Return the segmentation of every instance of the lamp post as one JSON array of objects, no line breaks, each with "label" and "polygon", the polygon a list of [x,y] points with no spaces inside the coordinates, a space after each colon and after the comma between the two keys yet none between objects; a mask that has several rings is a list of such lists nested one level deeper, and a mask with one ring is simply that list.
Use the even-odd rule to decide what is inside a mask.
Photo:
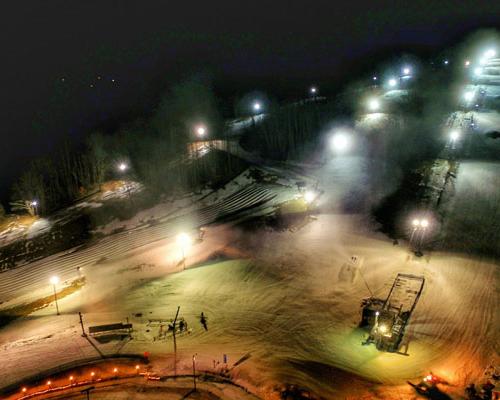
[{"label": "lamp post", "polygon": [[422,246],[426,230],[429,224],[428,220],[427,219],[423,219],[420,223],[422,229],[421,230],[421,234],[419,243],[417,252],[421,254],[421,247]]},{"label": "lamp post", "polygon": [[31,202],[31,206],[33,207],[34,215],[38,215],[37,205],[38,207],[38,201],[34,200],[32,201]]},{"label": "lamp post", "polygon": [[456,141],[459,139],[460,135],[459,131],[455,130],[454,130],[450,132],[450,137],[451,147],[453,151],[455,148]]},{"label": "lamp post", "polygon": [[412,232],[410,238],[410,246],[412,243],[413,239],[415,232],[416,232],[420,225],[420,220],[416,219],[415,218],[412,222]]},{"label": "lamp post", "polygon": [[184,269],[186,268],[185,259],[186,261],[185,252],[185,248],[189,246],[191,244],[191,240],[190,236],[186,233],[180,233],[177,237],[177,243],[180,247],[182,256],[183,268]]},{"label": "lamp post", "polygon": [[[417,248],[414,255],[420,256],[419,257],[423,255],[421,249],[426,231],[429,225],[429,221],[424,218],[422,219],[412,219],[412,232],[410,238],[410,245],[412,244],[414,237],[417,242]],[[419,238],[418,233],[421,233]]]},{"label": "lamp post", "polygon": [[198,354],[194,354],[192,357],[193,373],[193,381],[194,391],[196,391],[197,390],[196,385],[196,355]]},{"label": "lamp post", "polygon": [[59,277],[55,276],[54,276],[50,278],[50,282],[53,286],[54,296],[55,300],[56,308],[57,315],[61,315],[60,314],[58,306],[58,301],[57,297],[56,286],[59,282]]},{"label": "lamp post", "polygon": [[[125,173],[127,171],[129,167],[125,162],[120,162],[117,167],[118,169],[121,173]],[[130,188],[130,187],[127,181],[125,179],[125,188],[130,201],[132,203]]]}]

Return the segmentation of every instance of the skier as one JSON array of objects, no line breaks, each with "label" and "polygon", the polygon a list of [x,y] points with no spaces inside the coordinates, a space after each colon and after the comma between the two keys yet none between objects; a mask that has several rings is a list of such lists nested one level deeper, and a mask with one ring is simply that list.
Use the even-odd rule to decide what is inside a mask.
[{"label": "skier", "polygon": [[477,396],[477,392],[474,383],[470,383],[467,387],[466,386],[465,393],[467,397],[467,400],[475,400],[477,399],[476,394]]},{"label": "skier", "polygon": [[200,317],[200,321],[205,330],[208,331],[207,322],[207,320],[203,312],[202,312]]}]

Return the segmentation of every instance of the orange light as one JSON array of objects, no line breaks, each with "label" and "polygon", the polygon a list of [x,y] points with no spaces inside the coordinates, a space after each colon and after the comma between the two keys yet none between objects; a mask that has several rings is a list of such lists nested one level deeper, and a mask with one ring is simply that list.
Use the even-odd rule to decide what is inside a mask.
[{"label": "orange light", "polygon": [[70,376],[69,379],[71,381],[73,381],[74,377],[72,376]]},{"label": "orange light", "polygon": [[27,388],[25,387],[23,387],[22,390],[23,393],[27,391]]},{"label": "orange light", "polygon": [[117,373],[118,371],[117,367],[116,369],[115,367],[113,370],[114,373]]},{"label": "orange light", "polygon": [[135,367],[136,370],[139,370],[140,368],[139,364],[138,366],[137,364]]},{"label": "orange light", "polygon": [[92,371],[90,375],[92,376],[90,377],[94,377],[95,376],[95,372]]},{"label": "orange light", "polygon": [[433,380],[433,376],[429,374],[430,375],[427,375],[424,379],[424,381],[431,381]]},{"label": "orange light", "polygon": [[49,380],[47,382],[48,387],[49,386],[50,386],[52,382]]}]

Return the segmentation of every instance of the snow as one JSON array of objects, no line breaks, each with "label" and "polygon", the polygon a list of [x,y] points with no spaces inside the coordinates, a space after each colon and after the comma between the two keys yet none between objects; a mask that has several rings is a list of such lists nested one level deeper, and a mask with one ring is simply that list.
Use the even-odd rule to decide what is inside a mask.
[{"label": "snow", "polygon": [[37,220],[32,224],[32,225],[28,227],[27,231],[26,236],[27,239],[31,239],[41,234],[47,233],[51,228],[51,224],[49,220],[44,218]]},{"label": "snow", "polygon": [[255,123],[259,123],[263,121],[267,116],[267,114],[263,113],[254,116],[241,118],[232,120],[227,124],[228,130],[229,135],[241,134],[242,130],[251,126]]},{"label": "snow", "polygon": [[26,232],[28,228],[28,226],[19,224],[13,224],[3,231],[0,232],[0,246],[4,246],[22,237]]},{"label": "snow", "polygon": [[[375,186],[376,172],[365,155],[353,153],[331,157],[302,175],[275,162],[260,169],[278,179],[273,183],[256,183],[246,171],[219,190],[164,201],[126,221],[114,221],[97,230],[107,235],[119,229],[126,230],[77,251],[57,255],[0,275],[0,310],[50,294],[47,278],[55,272],[67,281],[76,277],[76,266],[83,266],[87,284],[81,290],[58,301],[63,315],[56,317],[54,303],[0,330],[3,363],[0,386],[64,363],[104,355],[151,352],[153,370],[163,374],[190,373],[192,354],[197,354],[198,369],[220,373],[224,354],[229,358],[230,378],[264,399],[276,398],[276,389],[290,382],[326,398],[414,399],[414,392],[405,381],[418,380],[430,370],[450,383],[443,390],[457,400],[467,383],[481,381],[485,367],[499,364],[500,323],[498,281],[498,261],[471,255],[468,251],[475,235],[491,238],[493,248],[498,248],[499,162],[460,161],[454,197],[445,204],[447,222],[442,228],[447,251],[426,252],[422,258],[415,257],[403,240],[397,246],[377,231],[367,212],[392,188],[394,181]],[[398,272],[424,276],[425,288],[408,325],[403,344],[406,354],[380,352],[372,345],[361,345],[368,334],[359,328],[361,300],[371,294],[384,298]],[[309,187],[318,184],[323,193],[317,201],[318,215],[297,227],[276,231],[269,228],[245,229],[234,222],[214,224],[216,220],[263,200],[265,204],[247,212],[251,215],[263,215],[279,203],[298,196],[295,181],[304,179]],[[79,336],[78,311],[83,313],[86,326],[128,320],[134,325],[133,340],[102,343]],[[191,331],[177,337],[175,351],[172,337],[160,338],[160,324],[149,320],[173,318],[178,306]],[[366,132],[395,123],[393,116],[379,113],[362,116],[355,127]],[[480,132],[499,128],[500,118],[497,112],[474,113]],[[181,228],[197,239],[199,226],[205,226],[205,237],[182,251],[174,239]],[[89,199],[77,207],[99,207],[103,200],[128,196],[124,188]],[[256,156],[230,145],[230,152],[263,162]],[[253,122],[248,119],[230,124],[234,133]],[[407,91],[388,91],[386,98],[402,98]],[[362,261],[354,268],[344,268],[353,255]],[[202,311],[208,317],[208,331],[198,321]],[[41,223],[34,232],[48,228]],[[131,186],[135,192],[143,189],[139,186]],[[183,255],[188,266],[184,271]]]},{"label": "snow", "polygon": [[[260,396],[269,395],[275,386],[287,382],[296,383],[328,398],[344,395],[346,389],[339,385],[325,385],[324,374],[328,374],[333,382],[354,373],[360,377],[360,385],[349,389],[351,395],[364,395],[373,385],[369,381],[393,385],[403,394],[406,389],[405,379],[417,379],[430,370],[459,386],[480,377],[483,369],[497,355],[495,345],[499,340],[495,276],[498,265],[458,254],[438,253],[415,259],[404,246],[394,246],[382,236],[374,233],[364,217],[355,215],[324,214],[298,231],[260,231],[254,234],[227,224],[209,228],[204,242],[192,246],[186,263],[198,266],[182,271],[174,239],[167,239],[124,254],[122,258],[85,269],[88,283],[83,290],[60,301],[61,317],[55,317],[53,306],[34,313],[32,318],[16,322],[0,331],[5,384],[16,378],[71,359],[88,356],[96,351],[78,335],[78,311],[82,311],[87,325],[124,320],[126,315],[134,325],[134,340],[97,345],[106,355],[117,351],[126,353],[150,351],[153,357],[168,357],[160,364],[165,368],[173,368],[171,339],[155,341],[159,328],[148,327],[148,318],[173,318],[178,305],[193,332],[177,339],[178,370],[189,371],[191,354],[198,353],[200,368],[213,370],[213,360],[222,360],[222,354],[227,354],[231,364],[248,354],[248,359],[232,369],[233,380],[253,389]],[[426,277],[424,292],[413,316],[407,333],[409,356],[379,352],[372,346],[361,346],[364,335],[357,327],[360,316],[360,300],[369,295],[363,277],[376,295],[384,296],[397,272],[408,272]],[[354,254],[363,259],[361,268],[352,279],[346,279],[341,266]],[[225,253],[237,259],[220,262],[203,263],[215,252]],[[208,318],[208,332],[202,328],[198,318],[202,310]],[[43,356],[45,361],[42,368],[32,361]],[[384,394],[394,389],[375,385]],[[57,342],[57,350],[47,352]]]},{"label": "snow", "polygon": [[[274,184],[257,184],[248,178],[248,171],[235,178],[234,182],[221,189],[222,196],[216,193],[207,194],[203,193],[174,201],[178,208],[161,205],[150,210],[146,210],[130,220],[122,222],[113,222],[102,230],[106,233],[120,227],[128,229],[103,238],[77,251],[48,257],[0,274],[0,301],[4,308],[26,302],[30,295],[36,299],[41,293],[50,294],[50,286],[46,284],[52,275],[58,275],[62,282],[78,278],[77,266],[85,269],[109,260],[123,257],[124,254],[159,240],[177,235],[180,231],[193,232],[194,237],[198,228],[213,222],[217,219],[232,215],[239,210],[247,210],[246,214],[269,212],[278,203],[294,198],[298,192],[292,185],[286,186]],[[151,218],[146,221],[139,218]]]},{"label": "snow", "polygon": [[490,111],[488,112],[474,112],[474,116],[478,131],[484,133],[492,131],[500,131],[500,113],[495,111]]},{"label": "snow", "polygon": [[5,230],[0,232],[0,247],[7,245],[17,240],[28,239],[32,239],[39,235],[49,232],[55,225],[63,223],[77,216],[83,209],[95,209],[103,206],[103,202],[110,200],[125,199],[129,196],[137,194],[144,190],[144,186],[138,182],[130,181],[125,181],[123,185],[120,185],[117,189],[112,191],[98,192],[75,204],[46,218],[37,219],[32,225],[25,225],[14,222]]},{"label": "snow", "polygon": [[139,193],[144,190],[144,186],[141,183],[133,181],[124,181],[124,184],[115,190],[106,191],[98,195],[99,200],[121,199],[124,199],[131,195]]}]

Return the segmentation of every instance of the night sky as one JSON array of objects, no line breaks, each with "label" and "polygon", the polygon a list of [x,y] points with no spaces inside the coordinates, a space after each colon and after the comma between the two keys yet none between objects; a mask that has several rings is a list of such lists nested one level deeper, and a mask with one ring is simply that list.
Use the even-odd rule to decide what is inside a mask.
[{"label": "night sky", "polygon": [[111,1],[37,0],[2,2],[1,122],[0,185],[0,201],[6,204],[10,185],[14,177],[31,158],[47,153],[65,137],[77,141],[100,124],[110,129],[118,123],[150,110],[163,90],[183,77],[202,72],[213,79],[216,91],[223,98],[257,89],[267,91],[277,98],[300,96],[311,82],[322,86],[357,77],[349,74],[354,65],[368,67],[375,55],[403,49],[423,54],[438,50],[477,27],[500,27],[500,1],[353,1],[209,1]]}]

